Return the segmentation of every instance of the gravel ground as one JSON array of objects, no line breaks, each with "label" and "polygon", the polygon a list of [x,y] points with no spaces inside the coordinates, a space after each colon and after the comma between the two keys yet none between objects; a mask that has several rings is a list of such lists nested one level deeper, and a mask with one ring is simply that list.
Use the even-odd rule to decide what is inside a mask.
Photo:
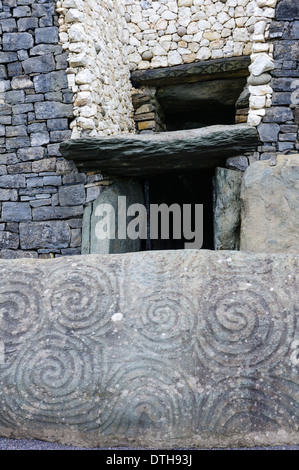
[{"label": "gravel ground", "polygon": [[[145,450],[143,449],[132,449],[120,448],[116,449],[110,448],[94,448],[89,449],[78,447],[68,446],[36,440],[18,440],[12,439],[0,438],[0,450],[116,450],[114,451],[121,450]],[[299,445],[294,446],[287,446],[265,447],[246,448],[236,449],[211,449],[214,450],[295,450],[299,451]]]}]

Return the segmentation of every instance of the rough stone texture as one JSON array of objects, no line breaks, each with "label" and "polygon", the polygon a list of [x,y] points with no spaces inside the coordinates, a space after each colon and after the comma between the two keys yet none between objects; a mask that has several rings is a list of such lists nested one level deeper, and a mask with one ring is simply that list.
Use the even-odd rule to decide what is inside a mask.
[{"label": "rough stone texture", "polygon": [[[59,143],[71,137],[70,120],[74,118],[73,95],[69,86],[67,70],[69,66],[67,61],[68,55],[59,36],[59,27],[61,23],[56,12],[57,1],[53,0],[42,1],[36,0],[0,0],[0,27],[3,32],[0,56],[0,223],[0,258],[14,258],[22,256],[52,257],[67,254],[64,250],[72,250],[73,254],[80,254],[81,231],[83,208],[87,194],[84,184],[89,184],[89,201],[97,197],[90,192],[94,187],[87,175],[80,175],[73,164],[64,160],[59,152]],[[72,227],[72,217],[77,223],[78,227]],[[44,221],[39,225],[35,221]]]},{"label": "rough stone texture", "polygon": [[299,190],[299,155],[286,156],[282,155],[277,157],[277,164],[272,166],[266,161],[255,162],[245,171],[241,191],[242,206],[241,223],[241,238],[240,249],[246,251],[280,253],[299,253],[299,243],[298,238],[299,226],[298,222],[299,218],[298,212],[299,204],[298,198]]},{"label": "rough stone texture", "polygon": [[93,255],[52,260],[1,260],[0,265],[1,278],[0,301],[2,311],[0,337],[2,350],[0,369],[0,435],[4,437],[33,438],[87,447],[198,448],[297,444],[299,420],[298,392],[298,255],[253,254],[230,251],[217,252],[190,250],[169,252],[154,252],[97,256]]},{"label": "rough stone texture", "polygon": [[[269,34],[269,38],[272,44],[273,52],[273,68],[268,72],[271,77],[271,86],[273,91],[269,106],[264,111],[264,115],[259,119],[262,123],[258,128],[263,145],[259,150],[261,160],[269,158],[269,155],[278,155],[283,151],[288,151],[292,153],[296,153],[299,147],[298,136],[298,122],[296,110],[298,106],[298,91],[299,87],[298,74],[299,65],[298,44],[298,2],[290,0],[280,0],[277,5],[275,18],[270,25]],[[287,126],[292,126],[292,131],[290,132]]]},{"label": "rough stone texture", "polygon": [[[133,252],[141,250],[141,242],[140,238],[133,240],[127,236],[127,231],[128,223],[133,218],[127,215],[127,209],[133,204],[140,204],[144,205],[143,187],[137,182],[133,180],[126,180],[115,182],[101,193],[96,200],[86,206],[83,219],[82,236],[82,254],[98,254],[121,253]],[[104,218],[105,222],[105,229],[101,223],[101,228],[106,231],[110,227],[114,232],[115,237],[112,239],[108,236],[101,239],[96,235],[97,225]],[[100,213],[96,211],[102,204],[109,204],[113,209],[112,213],[100,209]],[[125,234],[122,234],[122,238],[118,238],[118,232],[124,222],[125,226]]]},{"label": "rough stone texture", "polygon": [[125,9],[123,0],[115,0],[111,2],[97,2],[60,0],[57,4],[57,10],[60,15],[59,20],[59,38],[68,59],[68,83],[74,95],[74,104],[76,108],[73,121],[71,125],[73,138],[121,133],[134,132],[134,124],[132,112],[130,72],[127,47],[129,39],[129,34],[125,17]]},{"label": "rough stone texture", "polygon": [[215,174],[215,192],[214,196],[215,200],[214,209],[214,246],[216,250],[235,250],[239,249],[240,243],[240,234],[241,212],[240,196],[243,173],[239,171],[236,171],[223,168],[217,168]]},{"label": "rough stone texture", "polygon": [[256,129],[248,125],[221,125],[189,130],[169,132],[149,135],[133,135],[88,139],[76,139],[63,142],[60,146],[60,150],[65,158],[73,160],[79,168],[101,170],[113,175],[130,176],[154,174],[183,169],[214,167],[230,156],[238,155],[244,151],[254,150],[259,142]]}]

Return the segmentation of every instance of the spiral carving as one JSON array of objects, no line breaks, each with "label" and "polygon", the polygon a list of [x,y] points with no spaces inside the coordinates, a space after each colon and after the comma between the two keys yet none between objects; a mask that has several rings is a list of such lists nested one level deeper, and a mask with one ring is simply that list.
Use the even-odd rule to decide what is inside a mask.
[{"label": "spiral carving", "polygon": [[90,266],[88,268],[81,265],[75,265],[66,271],[64,267],[52,271],[51,276],[51,281],[50,304],[53,317],[57,323],[63,330],[74,331],[78,334],[89,335],[104,335],[109,329],[111,325],[111,317],[116,310],[116,297],[115,278],[113,272],[106,270],[103,266],[95,268]]},{"label": "spiral carving", "polygon": [[82,426],[86,429],[94,429],[97,425],[98,412],[97,404],[92,396],[96,389],[95,378],[95,366],[99,358],[99,352],[95,353],[95,345],[77,337],[72,337],[55,333],[46,333],[38,335],[28,349],[24,350],[20,359],[15,363],[12,375],[14,387],[13,394],[10,387],[4,395],[1,420],[10,424],[16,424],[20,419],[25,422],[32,421],[38,424],[46,424],[65,423],[72,425]]},{"label": "spiral carving", "polygon": [[236,280],[217,280],[217,286],[208,286],[202,303],[203,309],[200,318],[200,324],[198,337],[199,357],[210,369],[219,368],[224,371],[236,371],[240,368],[248,370],[276,365],[286,354],[288,347],[288,339],[292,337],[294,326],[294,319],[292,314],[286,312],[281,305],[281,297],[268,287],[248,277]]},{"label": "spiral carving", "polygon": [[27,270],[26,273],[13,269],[4,274],[1,280],[0,291],[0,341],[2,341],[5,347],[5,362],[8,366],[13,360],[20,345],[42,325],[43,317],[43,312],[41,308],[41,287],[40,282],[41,274],[38,270],[34,271]]},{"label": "spiral carving", "polygon": [[[280,380],[270,380],[264,377],[257,379],[242,376],[236,381],[229,379],[222,380],[214,384],[213,388],[203,395],[197,416],[198,422],[198,431],[203,432],[216,432],[220,434],[235,433],[235,434],[248,433],[255,431],[263,431],[266,424],[268,430],[276,431],[287,425],[293,428],[297,429],[298,409],[295,401],[291,396],[288,389],[284,389]],[[293,383],[292,386],[296,386],[298,394],[298,385]]]},{"label": "spiral carving", "polygon": [[195,395],[181,374],[166,369],[164,365],[157,360],[149,361],[148,357],[144,359],[140,358],[126,364],[111,374],[105,386],[108,392],[106,398],[101,404],[101,430],[104,434],[138,436],[150,429],[160,433],[167,434],[174,430],[184,432],[185,426],[191,426],[195,404]]},{"label": "spiral carving", "polygon": [[191,347],[194,329],[197,323],[197,311],[191,300],[185,296],[171,291],[163,291],[160,293],[156,291],[147,297],[142,299],[142,304],[137,308],[136,327],[138,334],[138,338],[142,341],[142,345],[154,352],[162,353],[172,356],[179,356]]}]

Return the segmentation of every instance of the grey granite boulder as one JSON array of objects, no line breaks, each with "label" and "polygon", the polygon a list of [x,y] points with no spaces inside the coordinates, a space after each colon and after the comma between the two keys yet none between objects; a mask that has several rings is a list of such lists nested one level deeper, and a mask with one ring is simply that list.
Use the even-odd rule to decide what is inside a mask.
[{"label": "grey granite boulder", "polygon": [[264,252],[299,253],[299,155],[279,155],[276,165],[270,165],[268,160],[255,162],[245,171],[241,191],[242,206],[241,219],[241,234],[240,249],[244,251]]},{"label": "grey granite boulder", "polygon": [[299,398],[298,255],[252,254],[234,251],[177,250],[110,255],[94,255],[65,257],[52,260],[0,260],[0,435],[4,437],[32,438],[90,447],[199,448],[297,444],[299,436]]}]

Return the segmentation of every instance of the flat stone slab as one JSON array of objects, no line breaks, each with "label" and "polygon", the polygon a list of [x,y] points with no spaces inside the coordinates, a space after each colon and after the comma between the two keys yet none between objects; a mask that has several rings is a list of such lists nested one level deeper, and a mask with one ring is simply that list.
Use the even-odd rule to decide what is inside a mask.
[{"label": "flat stone slab", "polygon": [[214,167],[223,163],[229,157],[241,154],[245,151],[255,150],[260,141],[256,128],[245,124],[236,125],[216,125],[196,129],[141,135],[131,134],[117,135],[112,137],[72,139],[64,142],[60,145],[60,152],[66,158],[75,162],[76,166],[83,170],[99,170],[111,175],[126,176],[140,176],[160,174],[171,171],[200,169]]},{"label": "flat stone slab", "polygon": [[242,182],[241,195],[242,208],[241,215],[241,232],[240,247],[242,251],[281,253],[299,253],[299,154],[293,155],[279,155],[275,165],[270,165],[269,160],[255,162],[246,169]]},{"label": "flat stone slab", "polygon": [[240,244],[241,205],[240,196],[243,172],[224,168],[217,168],[215,174],[214,201],[215,199],[214,210],[214,246],[216,250],[239,250]]},{"label": "flat stone slab", "polygon": [[299,257],[295,255],[251,254],[233,251],[178,250],[111,255],[93,255],[59,258],[52,260],[0,260],[1,285],[0,290],[0,433],[1,437],[32,438],[89,447],[198,448],[298,444],[299,435],[299,333],[298,318]]},{"label": "flat stone slab", "polygon": [[250,64],[250,56],[243,56],[241,57],[234,57],[219,59],[215,59],[203,61],[195,62],[191,64],[185,64],[168,67],[162,67],[154,69],[136,70],[131,73],[131,80],[134,87],[147,86],[159,86],[175,84],[190,83],[198,81],[205,81],[210,79],[215,80],[215,78],[247,77],[249,73],[248,68]]}]

